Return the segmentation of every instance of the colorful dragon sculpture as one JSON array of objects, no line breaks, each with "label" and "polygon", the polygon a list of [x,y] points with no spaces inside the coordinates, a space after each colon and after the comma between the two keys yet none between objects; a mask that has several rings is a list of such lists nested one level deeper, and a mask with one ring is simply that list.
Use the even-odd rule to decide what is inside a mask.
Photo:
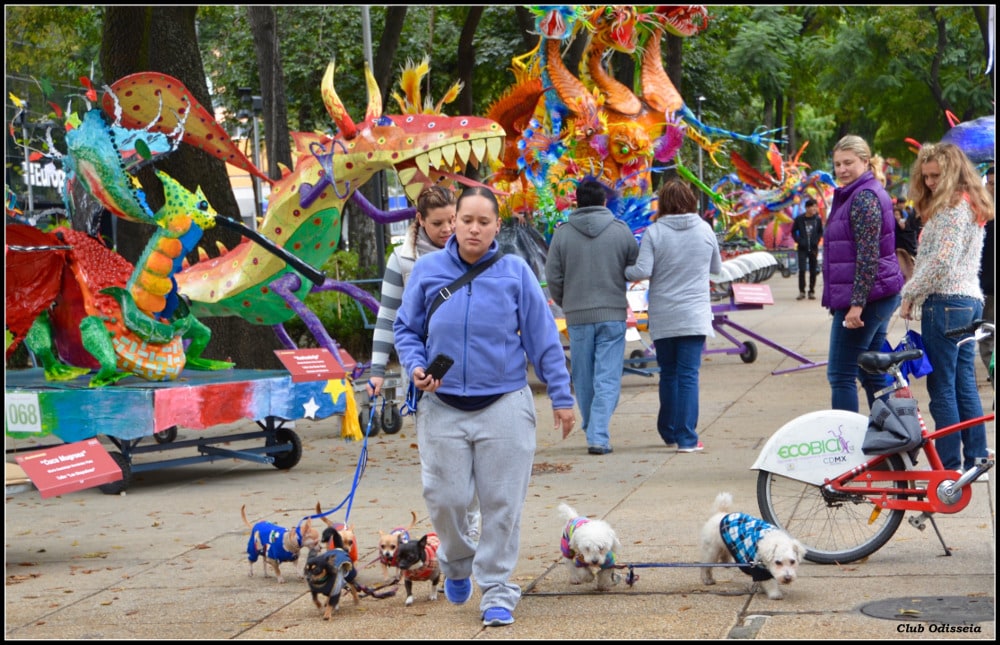
[{"label": "colorful dragon sculpture", "polygon": [[[79,181],[114,215],[155,224],[158,229],[126,285],[111,287],[122,311],[134,312],[140,322],[134,332],[156,359],[183,350],[182,338],[191,339],[192,330],[207,332],[196,316],[239,316],[254,324],[271,325],[287,348],[295,346],[281,325],[298,314],[318,341],[340,362],[339,347],[302,300],[312,291],[333,290],[345,293],[377,312],[377,301],[355,285],[329,279],[313,267],[328,259],[339,243],[344,204],[350,199],[381,224],[413,216],[412,208],[390,213],[378,210],[355,191],[380,170],[396,170],[407,194],[414,198],[426,184],[458,177],[469,163],[475,166],[500,154],[505,132],[495,121],[478,117],[451,117],[423,114],[383,115],[379,90],[370,71],[366,69],[370,100],[363,122],[354,123],[334,90],[332,63],[327,69],[321,88],[325,105],[338,130],[330,136],[296,132],[295,139],[300,154],[294,169],[273,184],[269,206],[257,232],[227,218],[216,216],[198,190],[192,194],[163,173],[157,174],[165,186],[165,206],[156,213],[150,212],[143,190],[129,171],[175,147],[179,139],[269,181],[241,152],[177,79],[158,73],[132,74],[107,88],[103,110],[88,110],[75,136],[68,136],[65,159],[69,181]],[[197,244],[204,229],[216,224],[239,229],[246,239],[211,260],[199,249],[200,261],[187,267],[183,256]],[[224,365],[198,359],[206,338],[200,335],[187,351],[187,366],[216,369]],[[178,359],[179,368],[139,375],[159,380],[173,378],[186,363]],[[116,345],[116,363],[123,375],[134,370]],[[103,373],[93,384],[102,385],[121,377]],[[122,330],[107,329],[114,339]]]},{"label": "colorful dragon sculpture", "polygon": [[775,145],[771,144],[767,157],[773,173],[763,173],[754,168],[736,152],[730,153],[731,161],[735,170],[718,181],[711,190],[722,198],[712,201],[707,214],[724,230],[727,239],[742,238],[755,240],[759,226],[771,225],[771,239],[778,239],[777,231],[781,226],[790,224],[806,198],[811,197],[817,200],[823,213],[828,211],[828,203],[836,186],[834,177],[825,171],[809,171],[808,165],[800,160],[807,145],[806,141],[792,158],[784,160]]},{"label": "colorful dragon sculpture", "polygon": [[[691,37],[705,28],[709,18],[704,6],[614,6],[547,6],[529,7],[536,16],[536,29],[542,39],[537,49],[513,60],[515,83],[486,113],[500,123],[509,134],[501,168],[497,168],[491,185],[511,195],[509,215],[534,214],[548,236],[563,218],[577,179],[587,175],[599,177],[621,196],[616,214],[627,222],[638,235],[648,222],[651,198],[651,174],[659,165],[674,161],[680,172],[685,170],[676,155],[686,137],[707,150],[713,163],[727,140],[740,140],[764,147],[775,142],[772,131],[759,130],[748,136],[705,126],[688,107],[664,70],[660,44],[665,33]],[[615,51],[631,55],[636,62],[636,89],[623,86],[605,67],[608,53]],[[563,61],[562,46],[578,37],[588,38],[579,77]],[[697,181],[689,171],[687,178]]]}]

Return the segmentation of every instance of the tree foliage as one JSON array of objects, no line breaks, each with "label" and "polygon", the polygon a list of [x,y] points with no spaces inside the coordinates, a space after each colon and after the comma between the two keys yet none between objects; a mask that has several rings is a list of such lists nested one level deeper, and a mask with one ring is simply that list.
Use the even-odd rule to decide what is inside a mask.
[{"label": "tree foliage", "polygon": [[[851,132],[867,138],[877,153],[898,159],[904,169],[913,158],[906,140],[937,141],[949,127],[948,111],[962,121],[993,113],[994,72],[985,73],[992,45],[987,6],[772,6],[712,5],[707,30],[691,38],[672,38],[664,48],[665,64],[688,106],[714,127],[747,134],[762,126],[785,128],[788,156],[809,141],[802,159],[815,169],[830,169],[829,151],[838,137]],[[55,116],[55,108],[81,92],[80,77],[92,78],[95,88],[135,70],[154,69],[180,76],[203,102],[233,116],[241,107],[238,88],[248,87],[268,101],[262,135],[287,141],[287,131],[329,131],[333,128],[320,97],[320,83],[328,62],[336,61],[335,86],[350,114],[359,119],[367,106],[363,8],[357,5],[134,7],[17,5],[5,7],[6,115],[9,123],[17,109],[9,95],[29,101],[28,120],[34,124]],[[437,99],[458,79],[466,84],[460,100],[445,106],[445,112],[482,114],[514,81],[510,59],[532,50],[539,40],[524,6],[390,6],[368,6],[374,66],[386,112],[397,111],[391,96],[405,63],[429,58],[431,72],[424,80],[423,96]],[[165,161],[163,168],[187,184],[225,176],[206,161],[177,157]],[[760,148],[731,142],[713,165],[706,155],[705,181],[710,184],[731,171],[727,150],[735,150],[759,167],[766,168]],[[373,276],[370,259],[377,228],[368,220],[352,226],[360,239],[359,277]],[[226,186],[209,186],[210,199],[220,212],[232,207]],[[8,153],[8,176],[21,172]],[[622,68],[620,54],[612,66]],[[236,121],[226,121],[234,134]]]}]

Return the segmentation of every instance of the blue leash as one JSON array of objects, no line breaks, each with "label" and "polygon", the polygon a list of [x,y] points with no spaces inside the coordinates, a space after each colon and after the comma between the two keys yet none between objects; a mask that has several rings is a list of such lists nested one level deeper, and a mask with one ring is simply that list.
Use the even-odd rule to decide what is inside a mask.
[{"label": "blue leash", "polygon": [[412,380],[410,380],[408,388],[406,398],[400,409],[400,416],[403,417],[410,415],[416,415],[418,403],[424,392],[417,388]]},{"label": "blue leash", "polygon": [[337,506],[326,512],[322,513],[309,515],[303,518],[303,522],[306,519],[316,519],[325,517],[337,511],[347,503],[347,508],[345,516],[344,524],[347,524],[352,506],[354,497],[361,479],[366,468],[368,451],[367,447],[368,439],[374,420],[377,408],[374,403],[376,397],[372,396],[370,400],[370,411],[368,423],[364,433],[363,441],[350,492]]}]

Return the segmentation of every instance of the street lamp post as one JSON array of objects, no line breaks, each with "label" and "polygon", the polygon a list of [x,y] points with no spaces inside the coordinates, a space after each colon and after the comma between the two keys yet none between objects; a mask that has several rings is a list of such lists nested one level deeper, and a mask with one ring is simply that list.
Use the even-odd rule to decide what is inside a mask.
[{"label": "street lamp post", "polygon": [[[703,150],[700,145],[698,148],[698,175],[699,181],[704,185],[703,172]],[[697,110],[697,118],[700,124],[702,121],[702,104],[706,97],[699,95],[697,99],[698,103]],[[701,214],[703,214],[705,209],[704,204],[704,193],[699,187],[699,204],[701,208]]]},{"label": "street lamp post", "polygon": [[[258,123],[258,118],[262,112],[263,104],[262,97],[253,95],[251,88],[237,88],[244,107],[237,113],[237,119],[244,124],[248,120],[252,121],[252,161],[256,167],[260,169],[260,147]],[[251,230],[257,230],[257,221],[263,216],[262,202],[263,198],[260,178],[255,174],[251,173],[253,182],[254,202],[254,209],[255,215],[251,224]]]}]

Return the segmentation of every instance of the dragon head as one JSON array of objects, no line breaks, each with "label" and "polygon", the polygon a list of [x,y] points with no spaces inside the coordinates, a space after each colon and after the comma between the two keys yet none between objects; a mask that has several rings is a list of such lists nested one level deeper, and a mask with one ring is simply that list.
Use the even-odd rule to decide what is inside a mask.
[{"label": "dragon head", "polygon": [[666,5],[650,5],[641,8],[640,24],[663,29],[674,36],[688,37],[696,35],[707,27],[709,19],[707,8],[701,5],[684,5],[680,6]]},{"label": "dragon head", "polygon": [[297,170],[309,171],[309,163],[316,163],[316,183],[301,180],[307,178],[296,172],[302,207],[308,207],[326,186],[330,186],[338,197],[345,198],[379,170],[395,170],[408,197],[415,202],[424,187],[445,181],[456,181],[463,184],[478,183],[462,175],[469,164],[476,168],[484,161],[498,158],[503,147],[504,131],[496,122],[486,118],[466,116],[451,117],[440,114],[412,113],[397,115],[383,115],[379,89],[370,70],[365,68],[370,100],[364,120],[357,125],[349,116],[333,85],[333,62],[323,77],[322,94],[327,110],[338,129],[336,135],[310,137],[300,133],[296,140],[299,147],[308,145],[312,157],[301,157]]},{"label": "dragon head", "polygon": [[[440,182],[480,183],[463,176],[468,165],[476,166],[500,156],[506,131],[493,120],[479,117],[416,113],[396,115],[382,115],[381,93],[369,69],[365,69],[370,100],[363,120],[354,122],[334,89],[332,62],[325,73],[321,89],[324,103],[337,129],[333,134],[294,133],[297,159],[293,170],[274,183],[259,234],[309,265],[322,266],[339,244],[345,205],[358,188],[380,171],[396,171],[406,195],[415,202],[424,187]],[[242,243],[224,255],[204,260],[175,276],[180,291],[191,298],[194,315],[244,315],[255,324],[274,324],[286,320],[295,313],[267,287],[270,281],[289,270],[284,261],[254,244]]]},{"label": "dragon head", "polygon": [[610,5],[595,7],[588,17],[588,23],[592,26],[593,38],[602,45],[624,53],[633,53],[638,45],[638,33],[636,28],[639,20],[639,15],[635,7],[631,6]]}]

